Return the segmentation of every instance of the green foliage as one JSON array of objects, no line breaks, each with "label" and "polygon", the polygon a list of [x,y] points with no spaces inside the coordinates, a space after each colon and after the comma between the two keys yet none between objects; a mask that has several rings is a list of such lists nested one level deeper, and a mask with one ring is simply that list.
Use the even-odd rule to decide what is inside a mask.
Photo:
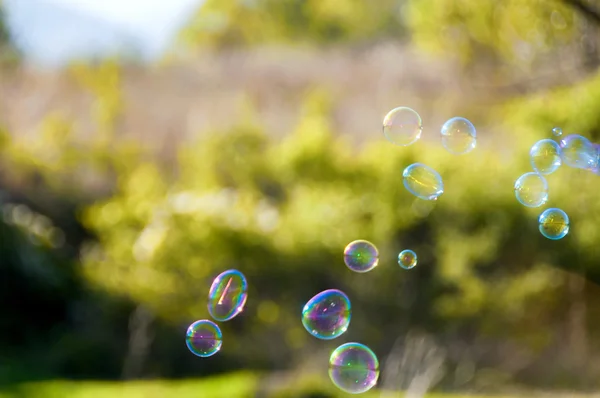
[{"label": "green foliage", "polygon": [[326,43],[370,40],[384,36],[398,35],[401,31],[399,2],[395,0],[380,0],[375,8],[368,2],[357,0],[251,0],[247,1],[233,0],[218,1],[208,0],[199,9],[182,33],[183,42],[193,48],[203,47],[251,46],[259,44],[298,43]]},{"label": "green foliage", "polygon": [[13,45],[6,25],[5,16],[4,6],[2,0],[0,0],[0,65],[14,64],[18,61],[19,55],[17,50]]},{"label": "green foliage", "polygon": [[576,18],[576,12],[561,0],[511,0],[507,1],[451,0],[407,0],[405,21],[412,34],[414,41],[424,47],[437,52],[454,55],[466,62],[477,60],[487,55],[505,60],[528,63],[538,54],[546,52],[551,48],[561,45],[581,36],[581,19]]}]

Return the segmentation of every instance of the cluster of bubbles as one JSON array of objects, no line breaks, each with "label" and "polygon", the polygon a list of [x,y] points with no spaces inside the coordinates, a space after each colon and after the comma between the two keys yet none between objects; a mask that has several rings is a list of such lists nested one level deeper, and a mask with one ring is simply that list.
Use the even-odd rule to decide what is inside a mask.
[{"label": "cluster of bubbles", "polygon": [[[351,393],[361,393],[369,390],[377,383],[379,372],[379,365],[377,357],[369,347],[359,343],[352,342],[341,345],[331,353],[329,364],[329,374],[332,381],[341,390]],[[314,337],[325,340],[335,339],[348,331],[351,319],[351,301],[345,293],[336,289],[328,289],[317,294],[306,303],[302,312],[302,323],[306,330]],[[420,139],[423,129],[422,119],[415,110],[405,107],[399,107],[390,111],[385,117],[383,123],[383,133],[390,142],[399,146],[409,146]],[[426,200],[436,200],[444,193],[444,186],[440,174],[429,166],[419,163],[415,163],[406,167],[403,172],[403,184],[410,193],[419,198]],[[441,129],[441,141],[444,148],[453,154],[459,155],[468,153],[476,147],[476,129],[470,121],[461,117],[454,117],[445,122]],[[365,240],[355,240],[347,245],[344,250],[344,262],[349,269],[358,273],[366,273],[376,268],[379,263],[379,251],[373,243]],[[414,251],[406,249],[398,254],[397,262],[401,268],[409,270],[417,266],[417,255]]]},{"label": "cluster of bubbles", "polygon": [[[525,173],[516,180],[514,189],[517,200],[525,206],[535,208],[544,205],[548,199],[548,185],[545,176],[553,173],[563,164],[600,174],[600,146],[579,135],[570,135],[557,142],[551,139],[544,139],[535,143],[530,150],[530,160],[533,171]],[[355,342],[341,344],[331,353],[329,361],[329,375],[333,383],[343,391],[356,394],[366,392],[376,385],[379,377],[379,363],[376,354],[366,345]],[[302,325],[313,337],[324,340],[336,339],[348,330],[352,316],[351,301],[343,291],[336,289],[328,289],[317,294],[305,303],[302,312]],[[228,270],[217,276],[211,286],[208,299],[208,310],[214,321],[221,322],[231,320],[243,310],[247,297],[247,281],[243,274],[236,270]],[[420,139],[423,129],[422,119],[415,110],[405,107],[397,107],[384,116],[383,133],[390,142],[400,146],[408,146]],[[419,163],[412,163],[403,170],[403,184],[412,195],[425,200],[436,200],[445,192],[441,175],[429,166]],[[442,145],[450,154],[461,155],[471,152],[476,146],[476,129],[470,121],[461,117],[453,117],[444,123],[440,132]],[[211,357],[220,350],[222,343],[222,334],[218,325],[211,320],[203,319],[193,323],[187,330],[186,343],[192,353],[201,357]],[[379,251],[373,243],[365,240],[355,240],[345,247],[343,255],[345,265],[353,272],[364,273],[371,271],[379,265]],[[541,235],[553,240],[561,239],[569,233],[569,217],[562,209],[548,208],[538,218]],[[409,270],[417,265],[417,254],[407,248],[398,254],[397,261],[401,268]],[[562,130],[557,127],[552,132],[556,138],[562,137]]]},{"label": "cluster of bubbles", "polygon": [[[376,355],[370,348],[361,343],[351,342],[342,345],[335,349],[329,359],[329,375],[333,383],[343,391],[356,394],[367,391],[377,384],[379,373],[379,363]],[[349,329],[352,313],[350,299],[343,291],[335,289],[328,289],[317,294],[304,305],[302,312],[302,323],[306,330],[314,337],[324,340],[332,340],[342,335]],[[343,255],[345,265],[352,271],[359,273],[366,273],[376,268],[379,263],[379,251],[374,244],[366,240],[355,240],[345,247]],[[404,250],[398,256],[398,264],[405,269],[411,269],[417,265],[417,254],[411,250]]]},{"label": "cluster of bubbles", "polygon": [[[530,150],[530,162],[534,171],[525,173],[515,181],[514,190],[517,200],[525,206],[535,208],[542,206],[548,201],[549,195],[548,183],[545,176],[553,173],[564,164],[570,167],[588,170],[600,176],[600,144],[594,144],[585,137],[577,134],[572,134],[562,138],[563,133],[561,127],[554,127],[551,132],[560,142],[549,139],[543,139],[535,143]],[[560,240],[569,233],[569,217],[563,210],[556,208],[550,208],[542,212],[538,218],[539,230],[544,237],[553,240]]]},{"label": "cluster of bubbles", "polygon": [[[388,112],[383,121],[383,132],[386,138],[394,144],[401,146],[408,146],[420,139],[423,129],[422,119],[418,113],[409,107],[398,107]],[[406,189],[412,194],[419,198],[426,200],[435,200],[444,193],[443,179],[437,171],[426,165],[419,163],[414,163],[405,168],[403,172],[403,182]],[[443,147],[449,152],[456,155],[461,155],[471,152],[476,146],[476,129],[470,121],[462,117],[453,117],[445,122],[441,128],[440,134]]]},{"label": "cluster of bubbles", "polygon": [[[208,309],[209,313],[214,320],[220,322],[224,322],[232,319],[242,312],[246,303],[248,286],[246,278],[240,271],[232,269],[223,272],[214,279],[210,288],[208,298]],[[188,327],[186,335],[186,344],[189,350],[195,355],[202,357],[209,357],[215,354],[221,349],[222,343],[222,333],[218,325],[214,321],[203,319],[193,323]]]}]

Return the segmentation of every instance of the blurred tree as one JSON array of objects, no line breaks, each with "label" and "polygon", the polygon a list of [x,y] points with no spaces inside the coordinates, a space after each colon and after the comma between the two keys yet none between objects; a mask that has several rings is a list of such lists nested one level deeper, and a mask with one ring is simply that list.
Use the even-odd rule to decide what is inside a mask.
[{"label": "blurred tree", "polygon": [[14,46],[11,40],[6,23],[6,18],[4,9],[4,5],[2,0],[0,0],[0,64],[13,64],[17,62],[19,57],[18,51]]},{"label": "blurred tree", "polygon": [[[596,6],[583,0],[512,0],[504,2],[468,0],[455,1],[407,0],[404,14],[404,20],[415,42],[422,47],[444,56],[458,59],[465,66],[471,70],[469,75],[473,79],[479,78],[488,90],[499,86],[506,85],[518,88],[546,88],[560,82],[564,75],[588,74],[595,71],[600,62],[598,47],[600,43],[600,25]],[[531,71],[523,82],[513,81],[526,71]]]},{"label": "blurred tree", "polygon": [[190,48],[212,48],[284,43],[305,44],[309,43],[324,44],[337,42],[366,41],[389,36],[399,37],[402,33],[400,0],[380,0],[374,8],[370,3],[359,0],[244,0],[207,0],[198,10],[187,27],[183,29],[181,36],[183,43]]}]

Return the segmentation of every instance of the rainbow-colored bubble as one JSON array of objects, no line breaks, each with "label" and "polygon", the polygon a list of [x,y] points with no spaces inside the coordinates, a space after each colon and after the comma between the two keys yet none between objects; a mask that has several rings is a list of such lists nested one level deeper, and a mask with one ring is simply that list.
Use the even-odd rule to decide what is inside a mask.
[{"label": "rainbow-colored bubble", "polygon": [[220,350],[222,343],[222,334],[220,328],[213,322],[209,320],[200,320],[193,323],[188,327],[186,335],[186,344],[189,350],[195,355],[201,357],[209,357],[215,354]]},{"label": "rainbow-colored bubble", "polygon": [[344,344],[340,346],[332,352],[329,362],[329,375],[332,381],[337,387],[346,392],[354,394],[363,393],[369,390],[376,385],[379,375],[379,363],[377,357],[370,348],[362,344],[353,342]]},{"label": "rainbow-colored bubble", "polygon": [[378,265],[379,255],[377,248],[373,243],[365,240],[357,240],[350,243],[345,247],[344,254],[344,261],[348,268],[356,272],[362,273],[370,271]]},{"label": "rainbow-colored bubble", "polygon": [[247,299],[247,293],[248,285],[245,276],[239,271],[231,269],[222,273],[215,278],[210,288],[208,300],[208,309],[211,316],[217,321],[227,321],[238,315],[243,309]]},{"label": "rainbow-colored bubble", "polygon": [[414,268],[417,264],[417,256],[415,252],[411,250],[407,249],[399,253],[398,258],[398,263],[402,268],[406,269],[410,269]]},{"label": "rainbow-colored bubble", "polygon": [[333,339],[344,333],[348,329],[351,318],[351,305],[348,296],[342,291],[335,289],[330,289],[317,294],[306,303],[302,312],[302,322],[306,330],[312,335],[317,338],[325,340]]}]

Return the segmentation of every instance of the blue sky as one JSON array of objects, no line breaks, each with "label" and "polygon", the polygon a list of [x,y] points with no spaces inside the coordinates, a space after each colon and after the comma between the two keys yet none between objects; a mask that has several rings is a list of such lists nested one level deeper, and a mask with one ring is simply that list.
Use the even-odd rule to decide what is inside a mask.
[{"label": "blue sky", "polygon": [[151,60],[161,56],[172,42],[177,32],[203,0],[4,0],[9,30],[19,48],[23,51],[28,59],[38,64],[59,66],[73,59],[107,55],[134,50],[145,59]]}]

